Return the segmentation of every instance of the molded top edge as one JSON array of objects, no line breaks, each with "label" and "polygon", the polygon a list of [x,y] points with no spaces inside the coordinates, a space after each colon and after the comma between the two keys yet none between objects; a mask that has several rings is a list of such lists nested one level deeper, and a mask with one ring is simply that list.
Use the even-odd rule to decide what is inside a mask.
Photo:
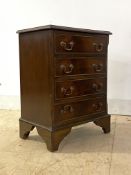
[{"label": "molded top edge", "polygon": [[42,26],[31,28],[20,30],[17,31],[17,33],[23,33],[36,31],[43,30],[47,30],[51,29],[60,30],[68,31],[81,32],[91,33],[98,34],[104,34],[109,35],[113,34],[109,31],[95,30],[80,28],[69,27],[63,26],[49,25],[44,25],[46,26]]}]

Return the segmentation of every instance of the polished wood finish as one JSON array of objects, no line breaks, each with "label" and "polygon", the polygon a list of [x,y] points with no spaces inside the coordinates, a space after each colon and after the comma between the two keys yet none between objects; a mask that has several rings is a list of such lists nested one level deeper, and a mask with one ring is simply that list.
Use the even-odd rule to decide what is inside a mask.
[{"label": "polished wood finish", "polygon": [[106,72],[106,58],[104,57],[80,57],[69,58],[71,57],[61,58],[62,57],[58,58],[58,56],[55,60],[56,67],[55,72],[56,77],[58,77],[66,75],[66,76],[71,75],[86,75],[95,74],[93,75],[100,74],[105,74]]},{"label": "polished wood finish", "polygon": [[107,52],[109,36],[110,32],[84,29],[77,29],[73,28],[48,25],[50,26],[45,26],[31,29],[27,29],[18,31],[19,35],[20,65],[20,74],[21,96],[21,107],[20,130],[20,138],[26,139],[35,126],[39,134],[46,142],[48,150],[53,151],[57,150],[62,139],[70,132],[72,127],[84,123],[94,121],[95,124],[100,126],[106,134],[110,131],[110,115],[107,114]]},{"label": "polished wood finish", "polygon": [[55,31],[54,37],[55,47],[54,45],[55,51],[55,53],[63,53],[67,52],[74,53],[78,53],[85,54],[83,53],[92,54],[106,54],[107,48],[108,38],[103,35],[95,35],[97,36],[87,34],[81,35],[83,34],[73,34],[70,32],[63,32],[57,31],[56,33]]},{"label": "polished wood finish", "polygon": [[20,133],[20,138],[25,139],[29,136],[31,130],[32,131],[35,127],[35,126],[31,124],[20,120],[19,123],[20,131],[19,135]]},{"label": "polished wood finish", "polygon": [[[48,54],[49,47],[49,43],[48,38],[50,37],[48,31],[39,31],[41,32],[30,33],[26,33],[19,35],[20,49],[20,72],[21,94],[21,116],[28,121],[35,123],[37,123],[45,126],[46,127],[51,127],[52,123],[51,114],[51,100],[52,100],[50,95],[51,91],[51,85],[53,80],[47,76],[51,73],[51,67],[49,67],[51,60],[50,61],[50,56]],[[46,115],[46,117],[42,116]]]},{"label": "polished wood finish", "polygon": [[24,33],[37,31],[46,30],[56,30],[54,29],[58,30],[74,32],[87,33],[95,34],[108,35],[112,34],[112,33],[108,31],[94,30],[88,29],[78,28],[63,26],[49,25],[44,25],[46,26],[42,26],[31,28],[19,30],[18,29],[17,33]]},{"label": "polished wood finish", "polygon": [[91,78],[89,79],[84,79],[66,80],[56,81],[55,86],[56,94],[55,92],[56,98],[57,100],[63,98],[67,98],[81,96],[86,96],[92,94],[102,93],[106,93],[106,78],[97,78],[91,79]]},{"label": "polished wood finish", "polygon": [[104,132],[105,133],[109,133],[110,131],[110,116],[108,117],[106,117],[95,120],[94,123],[99,126],[102,127],[102,128]]},{"label": "polished wood finish", "polygon": [[45,141],[47,145],[48,150],[53,151],[59,150],[58,149],[60,143],[66,135],[70,133],[71,129],[71,127],[69,128],[67,128],[56,131],[50,132],[52,131],[48,131],[45,129],[40,127],[36,127],[39,134]]},{"label": "polished wood finish", "polygon": [[57,125],[63,121],[64,121],[75,118],[81,119],[81,116],[86,116],[86,118],[90,117],[90,114],[94,114],[96,113],[100,115],[102,112],[106,113],[106,99],[104,98],[96,98],[94,99],[89,99],[81,101],[70,102],[62,104],[56,105],[54,111],[54,123]]}]

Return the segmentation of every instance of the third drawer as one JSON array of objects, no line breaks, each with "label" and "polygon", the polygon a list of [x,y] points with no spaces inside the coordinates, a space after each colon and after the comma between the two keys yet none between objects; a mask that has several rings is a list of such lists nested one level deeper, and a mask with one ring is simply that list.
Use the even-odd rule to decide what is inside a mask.
[{"label": "third drawer", "polygon": [[106,93],[106,77],[101,77],[103,78],[93,78],[83,79],[67,80],[56,81],[55,84],[55,94],[56,100],[67,98],[83,96],[86,96],[96,94]]}]

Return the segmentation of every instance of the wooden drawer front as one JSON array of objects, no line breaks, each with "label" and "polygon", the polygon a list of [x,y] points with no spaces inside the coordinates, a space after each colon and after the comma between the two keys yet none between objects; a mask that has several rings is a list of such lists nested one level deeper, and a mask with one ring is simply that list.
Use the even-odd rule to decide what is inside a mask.
[{"label": "wooden drawer front", "polygon": [[59,82],[56,82],[56,99],[67,98],[71,97],[84,96],[92,94],[102,93],[106,91],[106,78],[97,78],[95,79],[78,80],[67,80]]},{"label": "wooden drawer front", "polygon": [[64,33],[62,34],[56,33],[55,36],[55,52],[58,53],[71,53],[75,52],[76,53],[88,53],[101,54],[106,53],[107,47],[107,36],[103,35],[75,35],[69,33],[69,34]]},{"label": "wooden drawer front", "polygon": [[56,57],[56,76],[68,75],[85,74],[91,74],[106,73],[106,58],[101,57],[97,57],[81,58],[73,58],[71,59],[67,57],[68,58],[60,59],[61,58],[57,59]]},{"label": "wooden drawer front", "polygon": [[96,99],[90,99],[83,101],[68,103],[63,104],[59,105],[56,105],[54,108],[54,120],[57,124],[61,121],[62,121],[78,117],[86,115],[93,114],[97,113],[106,112],[106,99],[104,98],[98,98]]}]

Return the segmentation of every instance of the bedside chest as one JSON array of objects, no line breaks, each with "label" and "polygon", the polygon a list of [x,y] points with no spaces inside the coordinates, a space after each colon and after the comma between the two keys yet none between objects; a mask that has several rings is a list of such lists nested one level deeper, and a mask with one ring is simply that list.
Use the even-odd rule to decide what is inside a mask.
[{"label": "bedside chest", "polygon": [[72,127],[81,124],[93,121],[96,125],[101,126],[105,134],[106,133],[110,132],[110,115],[107,114],[107,52],[110,32],[66,27],[49,25],[50,26],[45,26],[21,30],[18,31],[19,35],[20,66],[21,101],[20,135],[21,138],[26,139],[31,131],[36,127],[38,133],[46,142],[48,150],[53,151],[57,150],[60,143],[71,130]]}]

